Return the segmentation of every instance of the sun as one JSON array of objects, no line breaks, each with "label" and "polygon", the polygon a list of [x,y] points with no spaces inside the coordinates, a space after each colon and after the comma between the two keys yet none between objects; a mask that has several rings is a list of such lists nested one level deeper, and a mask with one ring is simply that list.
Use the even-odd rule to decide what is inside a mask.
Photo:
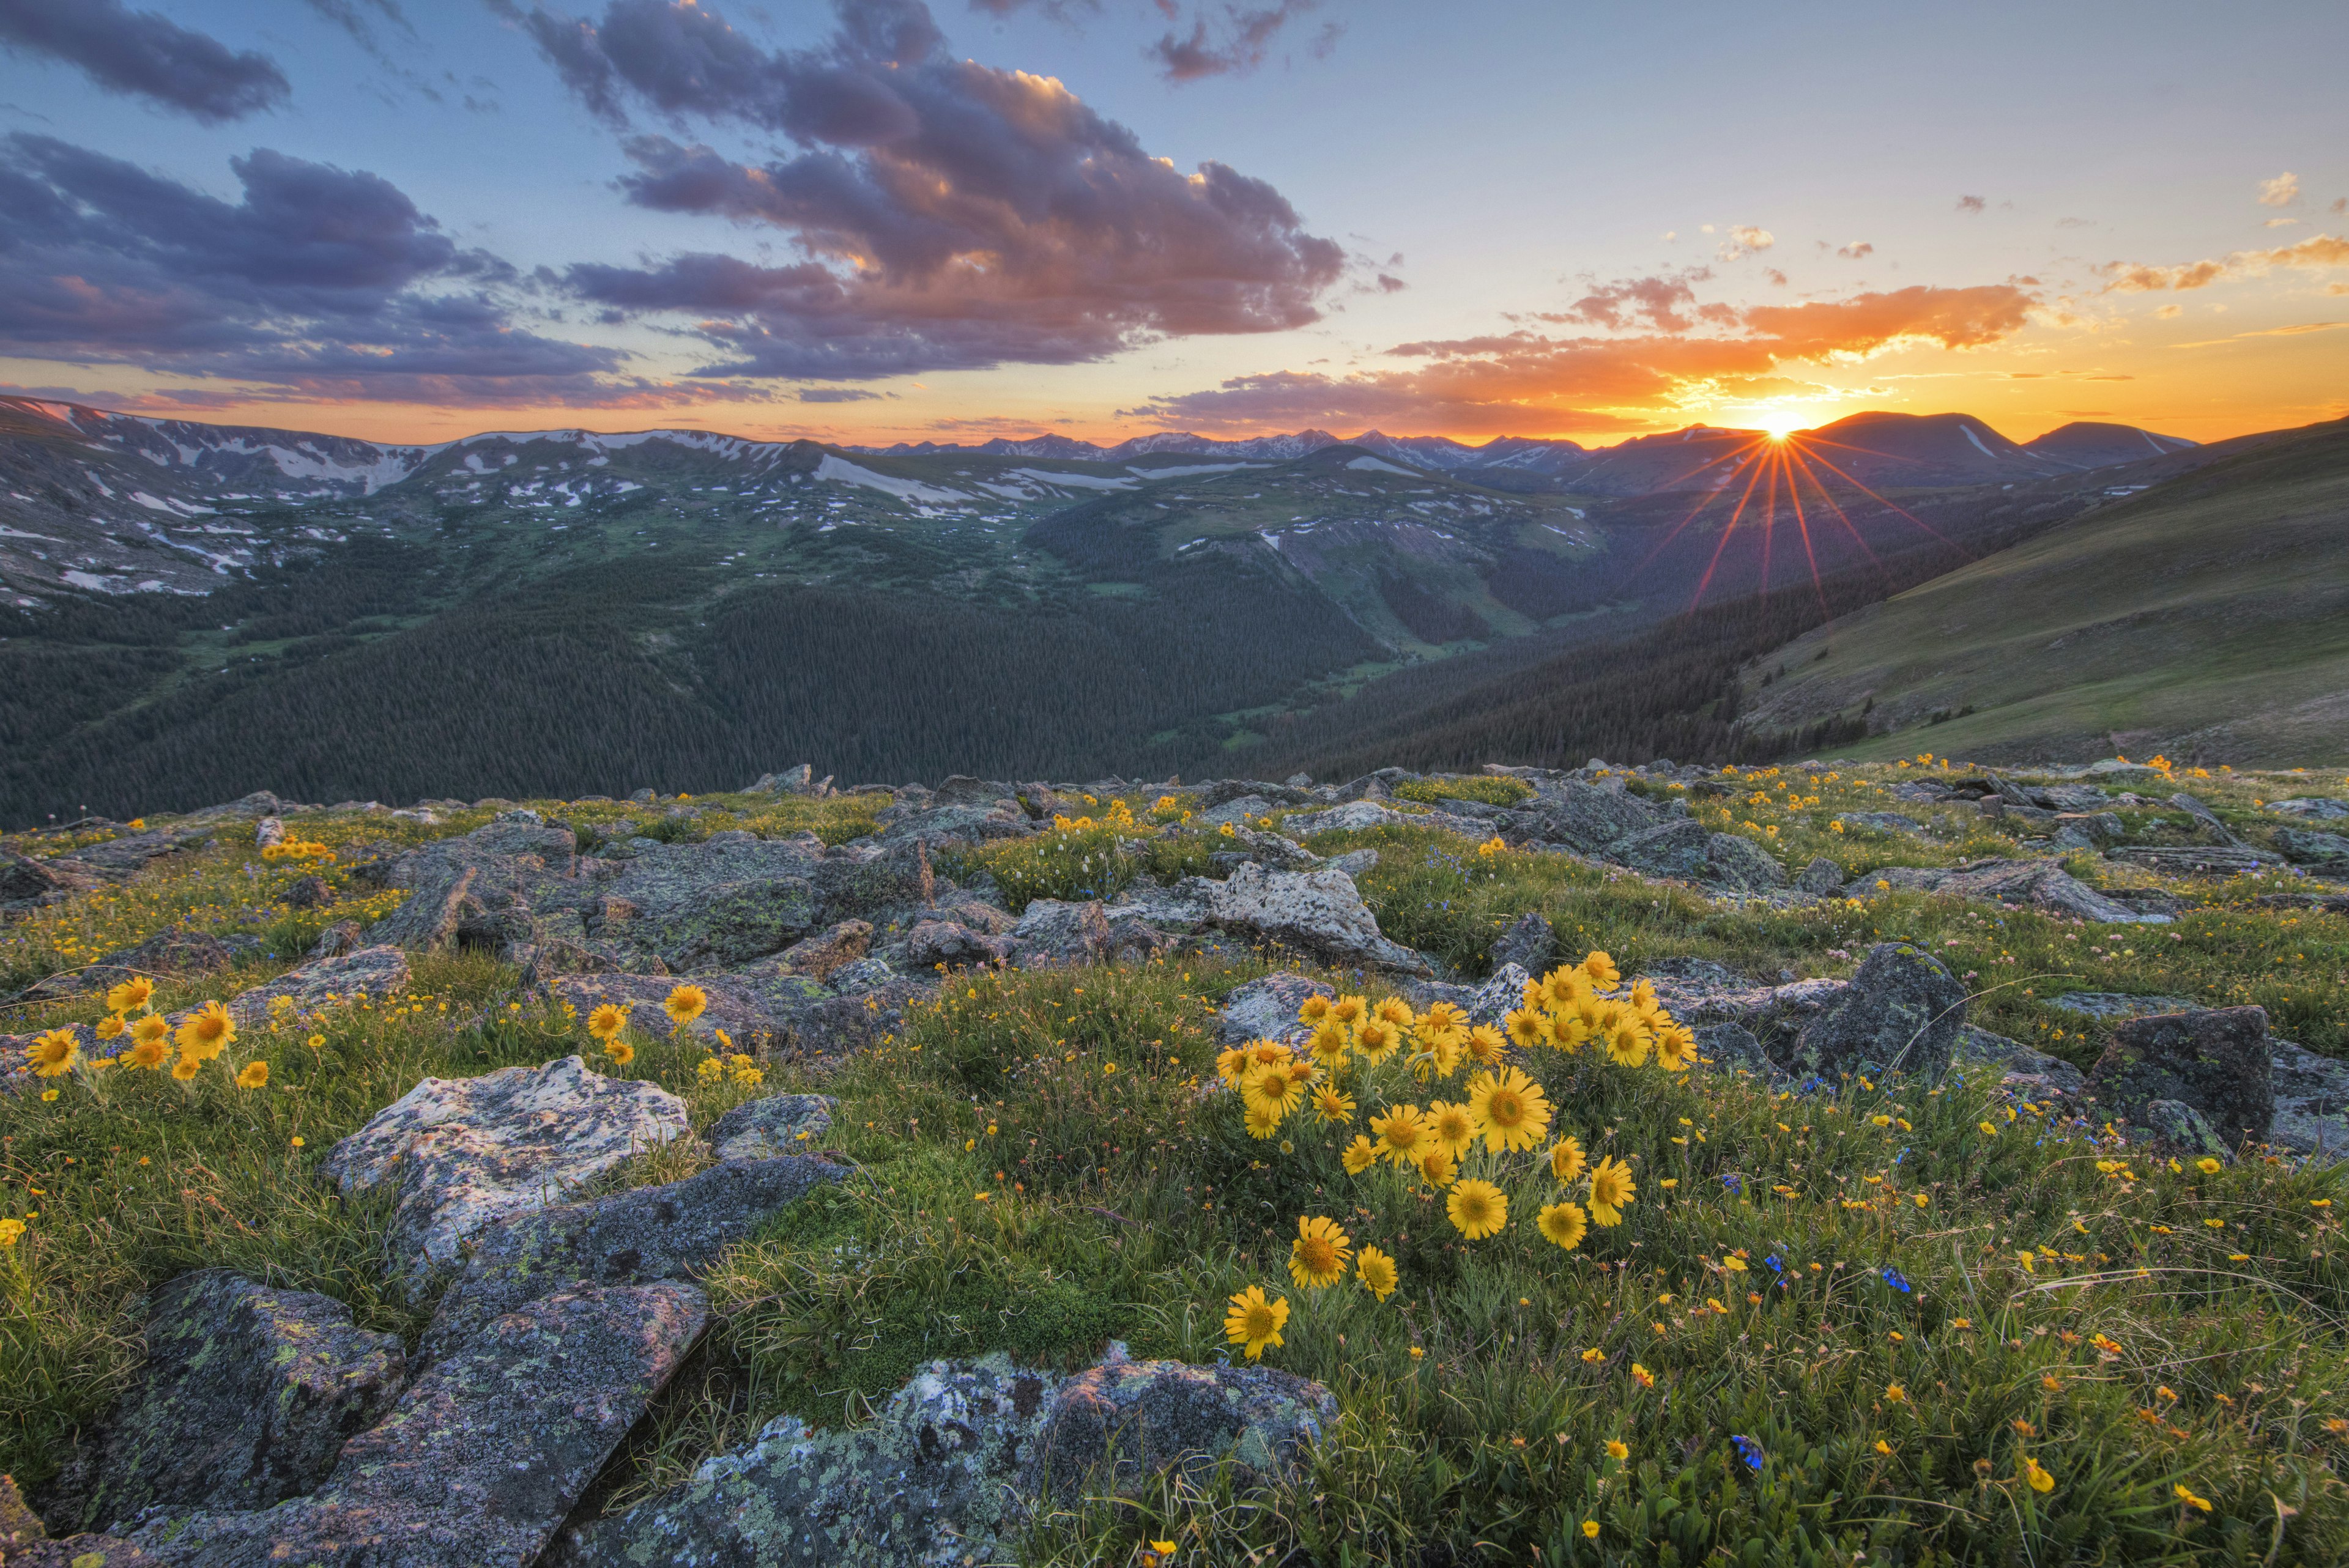
[{"label": "sun", "polygon": [[1783,442],[1802,427],[1801,415],[1798,410],[1785,408],[1765,408],[1758,411],[1754,420],[1756,426],[1774,442]]}]

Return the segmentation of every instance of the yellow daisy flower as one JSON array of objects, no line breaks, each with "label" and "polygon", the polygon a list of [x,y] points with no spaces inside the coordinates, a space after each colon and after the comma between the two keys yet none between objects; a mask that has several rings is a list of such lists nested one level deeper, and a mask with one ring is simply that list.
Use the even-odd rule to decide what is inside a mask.
[{"label": "yellow daisy flower", "polygon": [[1610,1227],[1621,1222],[1620,1210],[1630,1203],[1636,1196],[1636,1187],[1628,1163],[1603,1156],[1591,1171],[1588,1197],[1590,1218],[1601,1227]]},{"label": "yellow daisy flower", "polygon": [[1496,1153],[1537,1148],[1547,1133],[1551,1109],[1539,1085],[1515,1068],[1505,1068],[1498,1073],[1480,1073],[1470,1082],[1469,1111],[1484,1137],[1487,1151]]},{"label": "yellow daisy flower", "polygon": [[1588,1215],[1580,1206],[1569,1202],[1542,1206],[1537,1216],[1537,1228],[1544,1236],[1564,1249],[1570,1251],[1579,1245],[1588,1231]]},{"label": "yellow daisy flower", "polygon": [[1267,1346],[1283,1345],[1282,1333],[1290,1309],[1283,1297],[1267,1297],[1259,1286],[1252,1285],[1230,1297],[1225,1326],[1229,1342],[1242,1346],[1248,1360],[1258,1360]]},{"label": "yellow daisy flower", "polygon": [[1356,1271],[1358,1281],[1377,1300],[1382,1302],[1396,1290],[1399,1278],[1398,1271],[1393,1260],[1375,1246],[1364,1246],[1359,1256]]},{"label": "yellow daisy flower", "polygon": [[1507,1198],[1495,1185],[1477,1178],[1458,1182],[1452,1190],[1446,1202],[1446,1212],[1453,1223],[1469,1239],[1477,1240],[1495,1233],[1506,1225]]},{"label": "yellow daisy flower", "polygon": [[1299,1233],[1293,1242],[1288,1267],[1294,1282],[1301,1288],[1324,1288],[1340,1282],[1352,1253],[1350,1239],[1335,1222],[1323,1216],[1299,1217]]}]

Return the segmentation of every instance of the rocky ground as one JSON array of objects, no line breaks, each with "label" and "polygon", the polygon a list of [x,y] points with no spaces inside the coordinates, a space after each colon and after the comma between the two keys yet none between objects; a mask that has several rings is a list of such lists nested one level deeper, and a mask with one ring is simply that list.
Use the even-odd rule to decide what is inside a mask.
[{"label": "rocky ground", "polygon": [[[1701,1387],[1694,1296],[1788,1256],[1940,1247],[1959,1263],[1884,1267],[1933,1319],[1891,1333],[1878,1417],[1932,1379],[1908,1338],[1961,1346],[1998,1294],[2017,1358],[2084,1337],[2035,1294],[2044,1269],[2097,1291],[2232,1260],[2164,1333],[2211,1332],[2209,1288],[2240,1290],[2299,1346],[2287,1366],[2226,1352],[2312,1411],[2285,1439],[2210,1378],[2200,1427],[2146,1387],[2150,1433],[2072,1422],[2073,1475],[2144,1461],[2228,1490],[2217,1512],[2164,1495],[2175,1542],[2258,1526],[2270,1561],[2322,1561],[2349,1522],[2333,1468],[2348,1430],[2317,1363],[2342,1351],[2327,1217],[2349,1115],[2349,789],[2302,775],[2190,777],[2160,764],[1990,773],[1926,758],[1899,767],[1503,769],[1464,777],[1067,784],[973,779],[843,791],[801,768],[718,798],[304,807],[264,795],[157,824],[87,821],[10,839],[0,857],[0,962],[16,995],[0,1047],[9,1303],[0,1331],[17,1494],[0,1488],[0,1562],[399,1564],[923,1563],[1154,1555],[1161,1530],[1204,1556],[1448,1554],[1463,1506],[1524,1545],[1660,1561],[1712,1537],[1671,1512],[1722,1444]],[[1382,1322],[1314,1318],[1289,1366],[1258,1365],[1221,1345],[1219,1295],[1262,1273],[1274,1215],[1340,1181],[1334,1141],[1309,1177],[1283,1178],[1202,1073],[1216,1051],[1265,1037],[1304,1045],[1300,1002],[1350,990],[1504,1027],[1536,979],[1599,945],[1698,1041],[1700,1065],[1660,1095],[1512,1047],[1573,1119],[1657,1179],[1640,1218],[1555,1268],[1476,1264],[1455,1238],[1389,1243],[1424,1284]],[[2052,1495],[2023,1470],[2023,1515],[1818,1527],[1805,1548],[1823,1561],[2058,1545],[2137,1506],[2118,1479]],[[1586,1370],[1662,1366],[1691,1345],[1678,1458],[1638,1472],[1590,1434],[1629,1426],[1622,1396],[1578,1387]],[[1981,1475],[1896,1475],[1819,1418],[1787,1448],[1791,1494],[1982,1496]],[[2135,1207],[2205,1177],[2265,1219],[2203,1215],[2205,1256]],[[175,1077],[140,1070],[140,1020],[183,1043],[217,1002],[227,1050]],[[1969,1464],[2004,1403],[1943,1372],[1944,1422]],[[1449,1376],[1477,1380],[1475,1431],[1418,1408],[1428,1347]],[[1755,1292],[1734,1355],[1806,1334]],[[2182,1362],[2097,1352],[2084,1366],[2185,1384]],[[1758,1497],[1732,1540],[1802,1536]],[[1767,1404],[1785,1371],[1747,1367],[1734,1389]],[[1828,1154],[1812,1124],[1841,1113],[1858,1138]],[[1371,1453],[1413,1467],[1410,1485],[1363,1479]],[[1364,1375],[1346,1333],[1399,1363]],[[1982,1261],[2025,1238],[2019,1274]]]}]

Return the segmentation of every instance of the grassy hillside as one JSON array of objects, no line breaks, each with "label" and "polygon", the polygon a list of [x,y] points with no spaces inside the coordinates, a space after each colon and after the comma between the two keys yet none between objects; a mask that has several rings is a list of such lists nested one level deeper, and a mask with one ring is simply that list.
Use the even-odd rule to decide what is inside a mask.
[{"label": "grassy hillside", "polygon": [[1848,748],[1860,756],[1892,756],[1927,742],[1935,751],[1992,759],[2156,752],[2209,761],[2333,764],[2349,760],[2349,420],[2284,433],[1805,634],[1755,664],[1745,683],[1749,722],[1782,729],[1868,711],[1871,738]]},{"label": "grassy hillside", "polygon": [[[840,1102],[820,1145],[856,1171],[712,1264],[710,1335],[599,1480],[587,1513],[660,1493],[785,1413],[826,1428],[854,1422],[925,1361],[1002,1351],[1054,1372],[1092,1365],[1113,1336],[1144,1357],[1242,1361],[1223,1324],[1233,1294],[1259,1287],[1292,1311],[1262,1363],[1325,1382],[1340,1409],[1295,1485],[1256,1495],[1174,1476],[1123,1503],[1089,1495],[1036,1519],[1018,1562],[1134,1564],[1146,1541],[1176,1541],[1179,1564],[1826,1564],[2340,1563],[2349,1550],[2343,1209],[2349,1168],[2250,1149],[2229,1168],[2158,1157],[1995,1070],[1781,1088],[1721,1061],[1677,1073],[1540,1047],[1508,1058],[1544,1088],[1548,1129],[1637,1176],[1619,1218],[1560,1243],[1537,1222],[1570,1192],[1547,1149],[1470,1150],[1464,1170],[1510,1199],[1499,1231],[1476,1237],[1417,1171],[1349,1168],[1340,1151],[1383,1107],[1462,1095],[1475,1068],[1415,1080],[1401,1054],[1331,1067],[1342,1125],[1304,1108],[1251,1137],[1239,1095],[1213,1088],[1221,1003],[1268,967],[1253,952],[1096,967],[960,971],[883,1044],[826,1068],[778,1056],[709,1071],[709,1034],[633,1029],[616,1053],[486,952],[418,956],[409,987],[250,1026],[193,1078],[84,1065],[0,1099],[0,1218],[18,1222],[0,1258],[0,1465],[37,1492],[132,1377],[149,1290],[205,1265],[336,1297],[366,1328],[415,1337],[429,1317],[384,1269],[388,1205],[337,1202],[317,1172],[331,1148],[424,1076],[462,1078],[583,1052],[599,1071],[680,1095],[697,1131],[756,1094],[820,1090]],[[1930,948],[1969,984],[1969,1019],[2081,1064],[2096,1059],[2114,1026],[2056,1005],[2071,990],[2163,993],[2266,1006],[2279,1029],[2328,1057],[2349,1049],[2349,916],[2275,903],[2264,881],[2165,884],[2188,902],[2173,925],[2102,927],[1918,892],[1776,907],[1402,826],[1310,837],[1319,851],[1375,851],[1361,885],[1384,932],[1479,971],[1494,934],[1530,910],[1552,922],[1569,961],[1601,948],[1629,978],[1669,958],[1706,958],[1755,975],[1845,978],[1873,943],[1898,936]],[[330,918],[379,913],[384,900],[346,859],[315,866],[333,903],[291,907],[303,864],[264,859],[241,824],[116,888],[79,895],[7,927],[0,973],[16,984],[180,926],[262,941],[233,974],[167,977],[157,1009],[190,1007],[276,975]],[[1744,773],[1733,830],[1792,864],[1830,841],[1854,869],[1964,849],[1842,843],[1826,824],[1916,774],[1872,767],[1823,775]],[[1396,1291],[1299,1283],[1288,1264],[1303,1216],[1329,1217],[1398,1265]],[[706,801],[698,830],[859,834],[879,799]],[[303,837],[331,847],[464,832],[490,816],[476,810],[432,825],[346,812],[296,818]],[[2194,785],[2238,828],[2302,780],[2240,776]],[[0,1026],[27,1031],[97,1020],[103,993],[28,995]],[[680,1142],[612,1176],[607,1191],[686,1178],[709,1156]],[[986,863],[1054,864],[1042,850],[1116,837],[1092,828],[996,846]],[[541,800],[549,816],[608,825],[625,807]],[[0,842],[50,855],[83,840],[48,832]],[[1995,843],[2000,824],[1971,819],[1969,843]],[[1050,895],[1077,894],[1074,856]],[[1154,791],[1123,798],[1146,825]]]}]

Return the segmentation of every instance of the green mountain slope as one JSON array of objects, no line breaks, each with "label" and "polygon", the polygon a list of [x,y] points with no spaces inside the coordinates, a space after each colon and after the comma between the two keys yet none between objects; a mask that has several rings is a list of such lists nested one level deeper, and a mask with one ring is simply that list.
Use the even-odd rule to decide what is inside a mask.
[{"label": "green mountain slope", "polygon": [[2238,442],[2230,455],[1808,634],[1759,661],[1746,679],[1748,723],[1784,729],[1867,711],[1870,738],[1844,749],[1872,758],[1921,749],[1988,760],[2165,752],[2178,759],[2327,764],[2349,761],[2349,419]]}]

